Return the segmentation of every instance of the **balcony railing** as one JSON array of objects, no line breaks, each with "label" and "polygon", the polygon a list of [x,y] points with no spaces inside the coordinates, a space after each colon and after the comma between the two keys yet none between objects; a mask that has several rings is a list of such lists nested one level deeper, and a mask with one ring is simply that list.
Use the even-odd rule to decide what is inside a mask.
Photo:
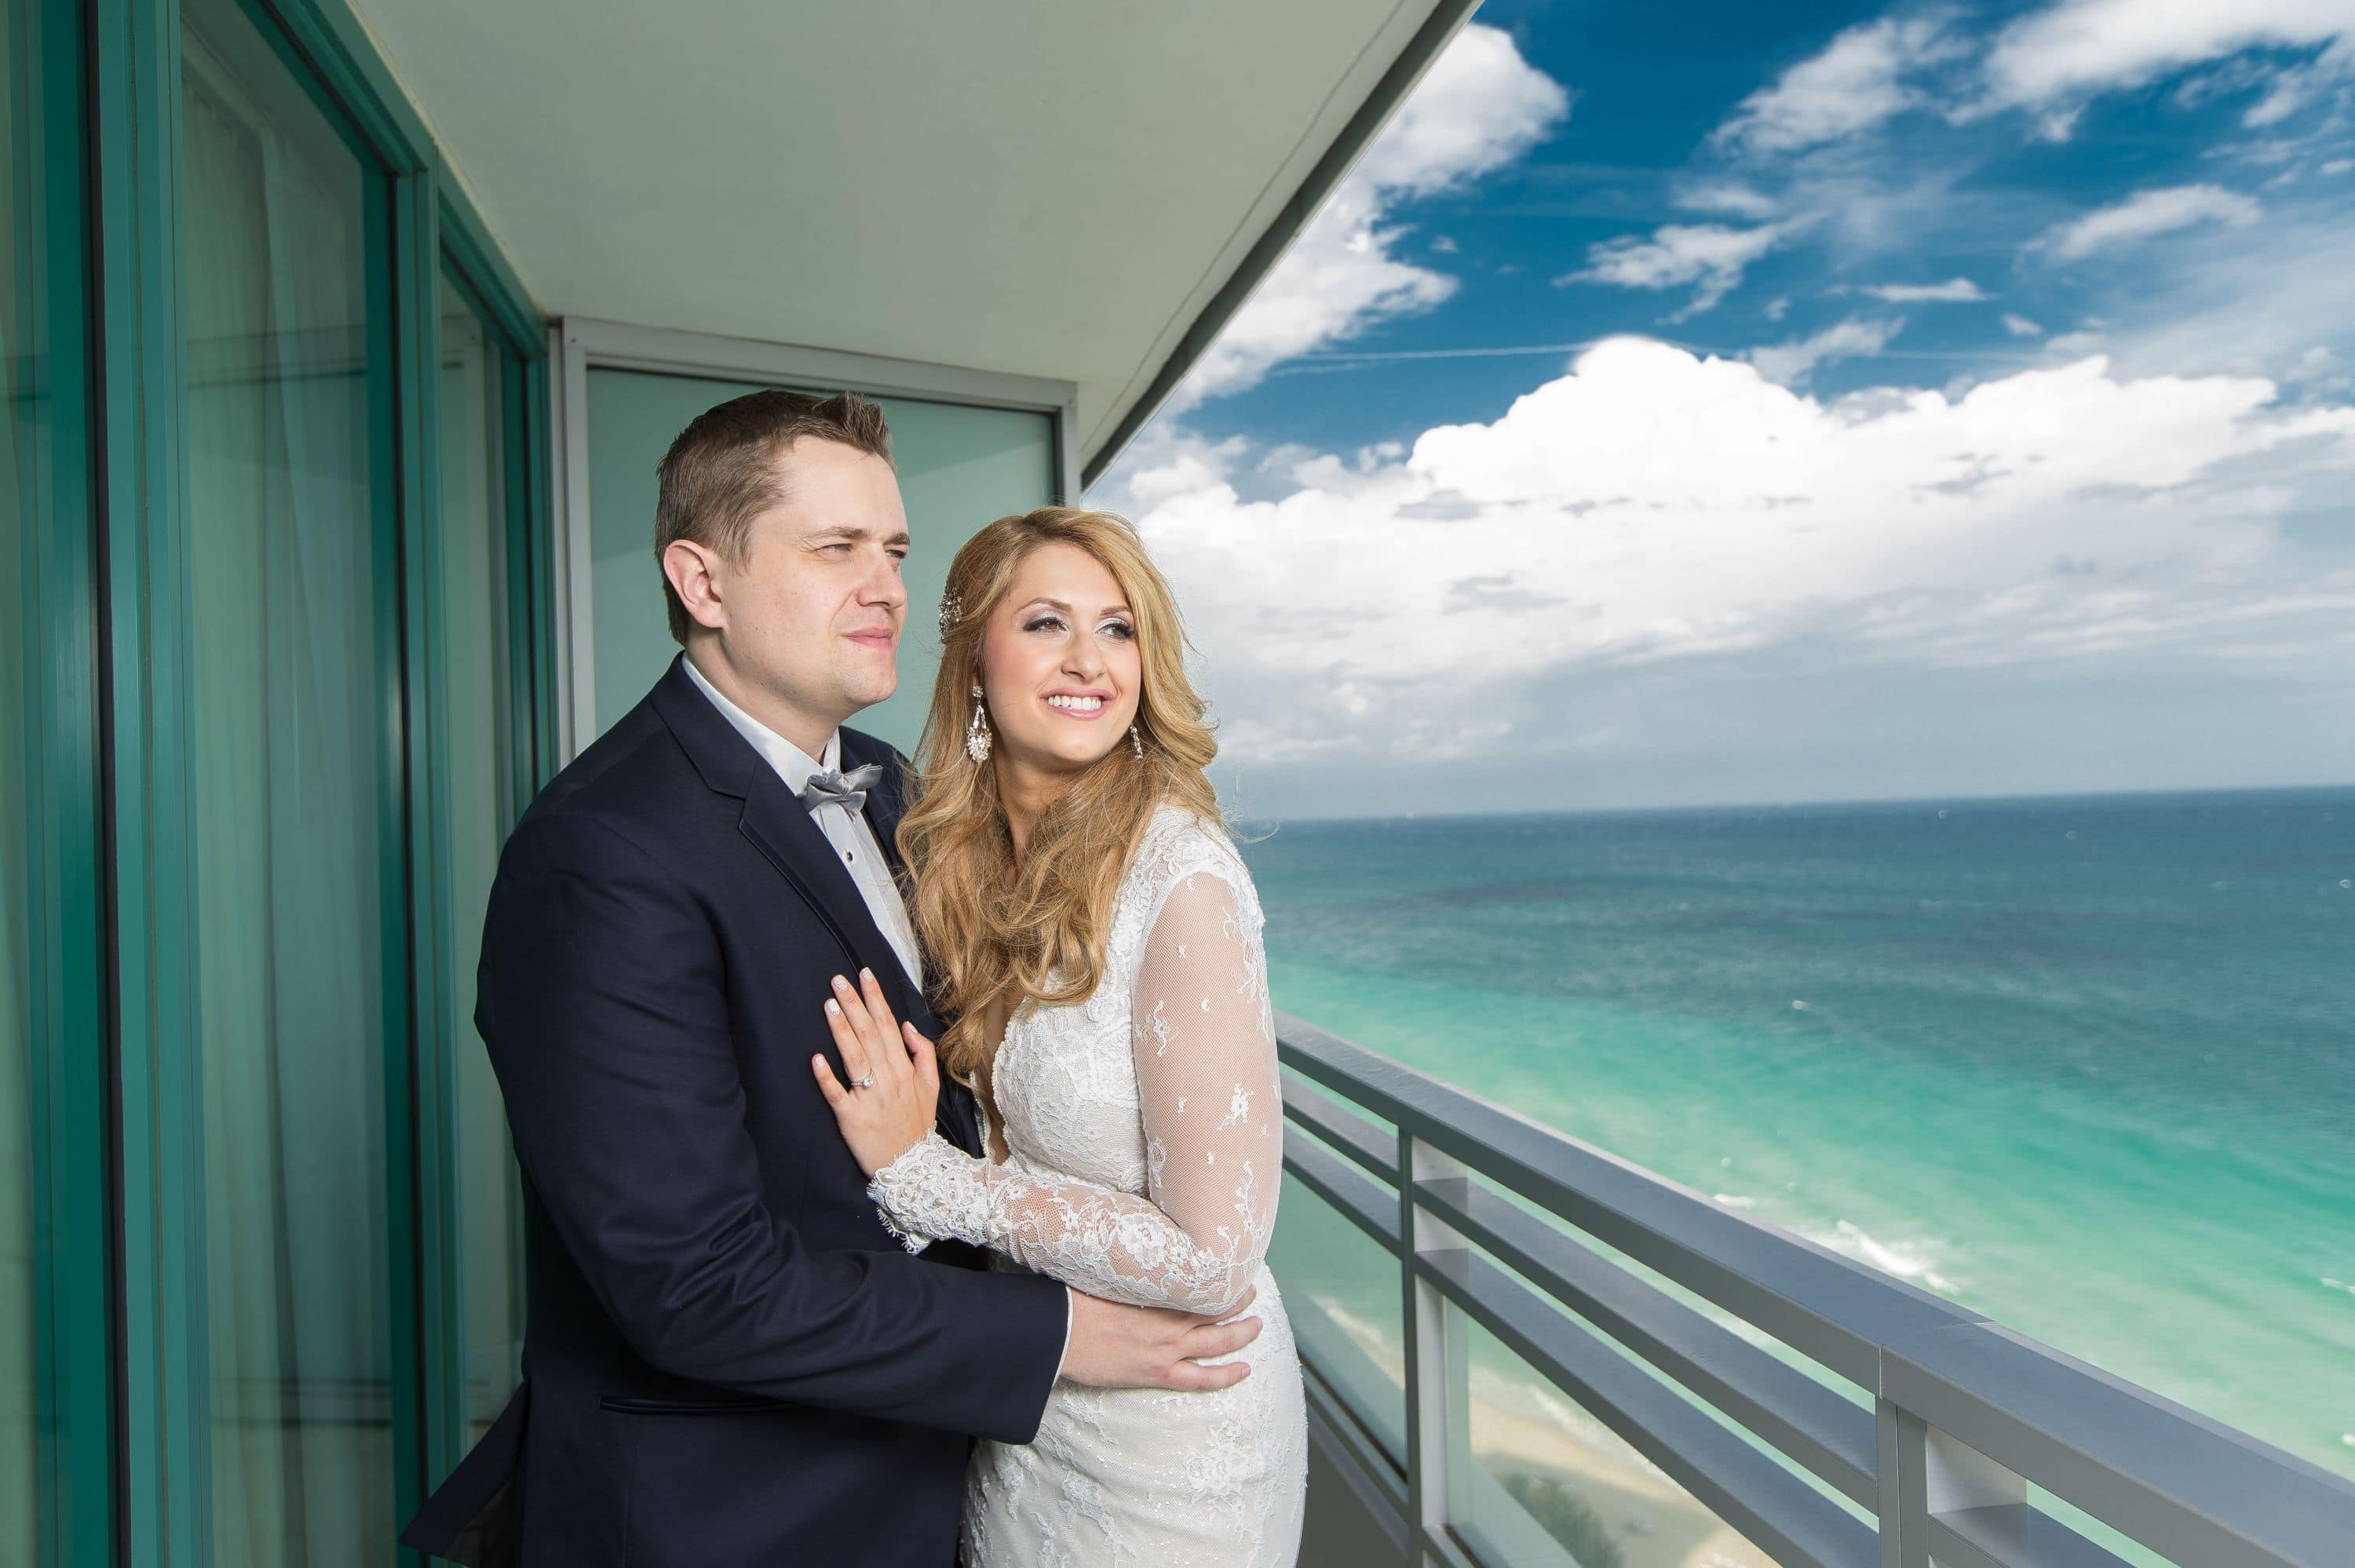
[{"label": "balcony railing", "polygon": [[[1491,1365],[1508,1350],[1558,1414],[1572,1404],[1646,1462],[1626,1461],[1653,1486],[1661,1472],[1687,1495],[1678,1502],[1786,1568],[2096,1568],[2160,1560],[2191,1568],[2347,1568],[2355,1563],[2355,1484],[1956,1306],[1290,1017],[1280,1018],[1291,1177],[1391,1255],[1394,1334],[1374,1334],[1317,1301],[1278,1248],[1277,1266],[1303,1345],[1316,1448],[1401,1560],[1419,1565],[1593,1564],[1620,1552],[1546,1522],[1545,1499],[1577,1496],[1575,1476],[1511,1492],[1474,1442],[1476,1336]],[[1309,1563],[1320,1557],[1313,1498]],[[1587,1512],[1583,1528],[1628,1528]]]}]

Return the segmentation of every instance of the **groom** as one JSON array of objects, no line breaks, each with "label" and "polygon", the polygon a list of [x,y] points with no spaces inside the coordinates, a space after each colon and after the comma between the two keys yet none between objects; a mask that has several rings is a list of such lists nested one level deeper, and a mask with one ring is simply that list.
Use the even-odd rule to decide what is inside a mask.
[{"label": "groom", "polygon": [[[944,1241],[911,1256],[884,1228],[808,1068],[818,1052],[846,1078],[822,1013],[832,977],[870,973],[897,1014],[935,1038],[910,924],[893,882],[904,759],[842,722],[893,692],[908,535],[880,411],[863,399],[761,391],[710,408],[682,432],[661,464],[656,530],[672,630],[686,650],[649,695],[544,789],[506,844],[491,897],[481,960],[477,1022],[501,1084],[523,1177],[529,1293],[524,1383],[495,1427],[412,1521],[403,1541],[437,1555],[536,1568],[950,1567],[970,1436],[1029,1441],[1053,1381],[1174,1390],[1227,1386],[1244,1370],[1199,1364],[1240,1351],[1258,1327],[1108,1304],[1028,1273],[986,1273],[979,1254]],[[982,1148],[970,1096],[944,1086],[940,1129],[972,1152]]]}]

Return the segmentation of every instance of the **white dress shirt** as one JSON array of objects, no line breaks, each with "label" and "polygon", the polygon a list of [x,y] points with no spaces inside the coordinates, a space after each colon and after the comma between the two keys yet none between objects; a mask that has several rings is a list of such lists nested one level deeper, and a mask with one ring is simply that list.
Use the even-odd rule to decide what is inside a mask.
[{"label": "white dress shirt", "polygon": [[[905,906],[879,845],[863,814],[843,806],[826,805],[811,815],[853,879],[876,926],[898,957],[915,990],[922,990],[923,978],[916,942]],[[728,699],[710,683],[689,658],[684,662],[689,677],[730,724],[771,765],[796,798],[813,775],[821,770],[840,771],[840,731],[828,735],[820,760],[814,759]]]}]

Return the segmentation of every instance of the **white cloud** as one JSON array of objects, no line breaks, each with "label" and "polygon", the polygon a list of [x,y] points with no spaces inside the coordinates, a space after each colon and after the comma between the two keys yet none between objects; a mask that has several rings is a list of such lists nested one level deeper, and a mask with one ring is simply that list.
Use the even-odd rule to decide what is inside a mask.
[{"label": "white cloud", "polygon": [[1772,217],[1779,209],[1778,202],[1750,185],[1735,181],[1713,181],[1686,187],[1677,194],[1677,205],[1688,210],[1727,214],[1753,221]]},{"label": "white cloud", "polygon": [[2331,204],[2270,210],[2262,224],[2215,231],[2196,245],[2169,246],[2153,259],[2159,266],[2135,269],[2130,287],[2104,302],[2115,317],[2108,328],[2115,361],[2131,374],[2267,376],[2279,380],[2317,343],[2355,353],[2355,292],[2345,284],[2348,228],[2345,215]]},{"label": "white cloud", "polygon": [[1201,359],[1170,404],[1173,411],[1254,385],[1275,363],[1348,338],[1383,320],[1429,310],[1450,297],[1457,284],[1452,277],[1401,260],[1394,251],[1402,231],[1387,217],[1399,202],[1440,192],[1498,168],[1525,154],[1569,111],[1566,90],[1523,59],[1509,35],[1497,28],[1472,25],[1460,33],[1286,253]]},{"label": "white cloud", "polygon": [[1750,265],[1777,245],[1798,226],[1785,222],[1745,229],[1721,225],[1668,225],[1656,229],[1650,237],[1626,236],[1591,246],[1586,269],[1554,279],[1556,285],[1587,282],[1635,289],[1657,290],[1693,285],[1695,293],[1675,320],[1710,310],[1737,286]]},{"label": "white cloud", "polygon": [[2285,408],[2268,380],[2232,376],[2118,378],[2100,357],[1986,382],[1960,396],[1891,390],[1827,404],[1775,386],[1753,366],[1696,355],[1647,339],[1601,344],[1493,422],[1429,429],[1404,457],[1300,461],[1265,499],[1246,499],[1236,460],[1177,451],[1184,474],[1135,473],[1141,525],[1185,601],[1230,758],[1265,768],[1345,758],[1542,757],[1593,738],[1559,716],[1611,672],[1721,654],[1752,667],[1808,649],[1849,681],[1879,670],[2149,666],[2169,657],[2203,668],[2338,659],[2355,650],[2355,572],[2294,557],[2279,523],[2292,513],[2345,514],[2355,468],[2355,407]]},{"label": "white cloud", "polygon": [[2005,313],[2001,319],[2002,324],[2007,332],[2016,336],[2025,337],[2041,335],[2042,329],[2035,321],[2015,313]]},{"label": "white cloud", "polygon": [[1747,360],[1768,380],[1785,387],[1804,382],[1817,366],[1838,359],[1876,355],[1902,330],[1903,318],[1876,321],[1851,317],[1798,341],[1751,350]]},{"label": "white cloud", "polygon": [[1906,80],[1910,75],[1955,57],[1959,47],[1935,17],[1884,17],[1841,32],[1819,53],[1787,70],[1776,82],[1748,96],[1711,135],[1719,146],[1758,154],[1797,152],[1867,130],[1927,101],[1922,90]]},{"label": "white cloud", "polygon": [[1391,194],[1430,196],[1504,166],[1522,155],[1571,111],[1570,92],[1522,58],[1509,33],[1477,24],[1465,27],[1435,62],[1360,160],[1351,175]]},{"label": "white cloud", "polygon": [[1967,278],[1957,277],[1942,283],[1923,285],[1885,284],[1866,287],[1862,291],[1887,302],[1898,303],[1926,302],[1970,302],[1986,301],[1993,297],[1984,292],[1975,281]]},{"label": "white cloud", "polygon": [[2343,43],[2309,64],[2283,70],[2275,76],[2264,95],[2244,112],[2243,124],[2254,128],[2270,127],[2291,117],[2321,94],[2355,64],[2355,51],[2351,51]]},{"label": "white cloud", "polygon": [[[2051,132],[2064,135],[2077,105],[2097,93],[2141,86],[2180,69],[2255,48],[2326,47],[2326,69],[2336,70],[2355,63],[2348,40],[2355,34],[2355,0],[2239,0],[2199,5],[2179,0],[2062,0],[2056,5],[2020,18],[2004,29],[1990,50],[1984,68],[1990,105],[2044,111]],[[2266,123],[2287,113],[2294,102],[2269,107],[2270,98],[2252,111],[2252,123]]]},{"label": "white cloud", "polygon": [[2207,183],[2145,191],[2056,228],[2044,242],[2063,259],[2079,260],[2100,249],[2206,223],[2245,226],[2255,222],[2263,210],[2253,198]]},{"label": "white cloud", "polygon": [[2355,159],[2339,158],[2328,161],[2321,164],[2318,172],[2325,175],[2335,175],[2355,170]]}]

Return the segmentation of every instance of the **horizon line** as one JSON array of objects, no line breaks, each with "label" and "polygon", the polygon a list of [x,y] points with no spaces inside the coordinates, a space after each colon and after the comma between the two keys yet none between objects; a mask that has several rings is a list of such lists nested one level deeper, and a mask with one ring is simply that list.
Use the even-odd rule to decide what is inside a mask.
[{"label": "horizon line", "polygon": [[1987,805],[2039,801],[2089,800],[2189,796],[2355,790],[2355,779],[2342,781],[2283,784],[2168,787],[2012,793],[1762,800],[1666,804],[1567,807],[1518,807],[1440,812],[1398,811],[1307,816],[1237,814],[1233,820],[1240,824],[1279,827],[1288,822],[1322,823],[1419,821],[1437,821],[1511,817],[1628,815],[1647,813],[1796,810],[1815,808]]}]

